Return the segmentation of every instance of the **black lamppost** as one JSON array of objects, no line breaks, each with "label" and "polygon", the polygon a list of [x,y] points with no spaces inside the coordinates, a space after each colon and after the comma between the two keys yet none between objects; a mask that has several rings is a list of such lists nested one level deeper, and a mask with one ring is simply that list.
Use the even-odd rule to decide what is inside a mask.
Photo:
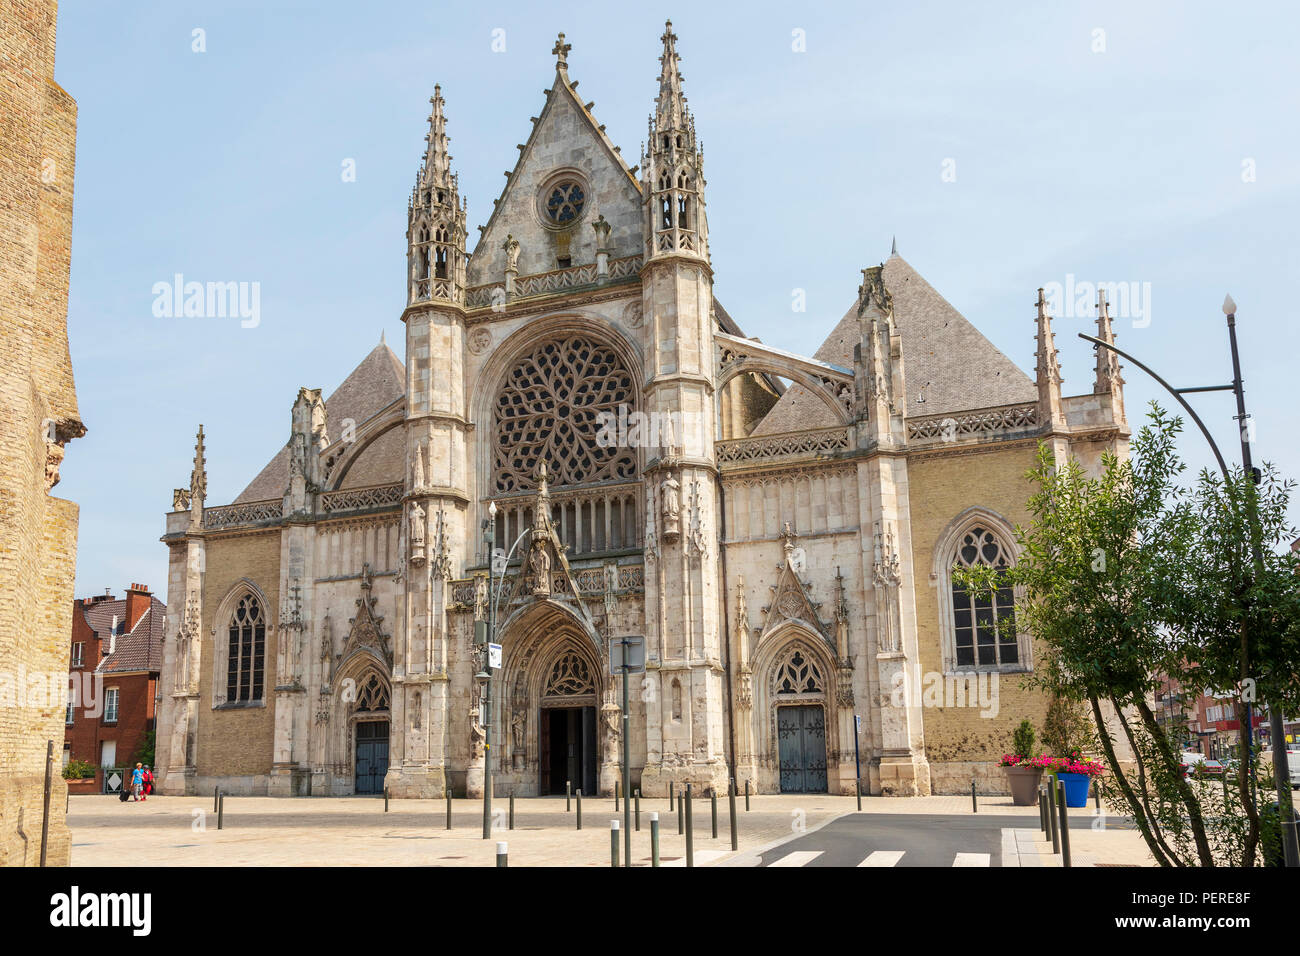
[{"label": "black lamppost", "polygon": [[[1186,393],[1230,390],[1235,394],[1244,473],[1252,479],[1247,484],[1247,514],[1253,559],[1257,574],[1262,573],[1263,565],[1255,487],[1259,480],[1258,472],[1253,466],[1240,366],[1235,317],[1236,304],[1228,294],[1222,304],[1227,324],[1233,368],[1232,384],[1176,389],[1150,368],[1129,354],[1100,339],[1078,332],[1079,337],[1122,356],[1152,377],[1171,394],[1188,413],[1210,445],[1226,483],[1229,474],[1224,458],[1205,425],[1182,395]],[[1277,787],[1282,840],[1286,865],[1292,867],[1300,865],[1300,851],[1296,844],[1296,826],[1293,818],[1287,753],[1283,736],[1280,708],[1269,707],[1275,779]],[[1254,733],[1250,703],[1246,701],[1244,707],[1248,736],[1253,751]],[[1241,756],[1248,766],[1250,752]]]},{"label": "black lamppost", "polygon": [[500,572],[498,576],[494,555],[497,507],[494,501],[489,504],[488,512],[489,518],[483,523],[484,535],[489,567],[489,580],[486,636],[482,643],[481,671],[475,677],[480,683],[483,714],[485,771],[484,784],[483,839],[489,839],[491,832],[492,760],[490,751],[491,733],[491,681],[493,668],[490,661],[491,647],[495,642],[497,607],[504,584],[505,574],[510,560],[520,542],[532,532],[531,528],[524,529],[515,540],[500,566]]}]

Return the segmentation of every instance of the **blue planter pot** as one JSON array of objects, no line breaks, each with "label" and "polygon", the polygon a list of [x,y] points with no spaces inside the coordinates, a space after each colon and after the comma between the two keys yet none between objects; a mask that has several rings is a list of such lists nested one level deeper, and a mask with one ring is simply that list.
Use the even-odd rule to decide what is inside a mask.
[{"label": "blue planter pot", "polygon": [[1090,779],[1088,775],[1074,773],[1060,772],[1055,775],[1064,784],[1066,803],[1067,808],[1086,808]]}]

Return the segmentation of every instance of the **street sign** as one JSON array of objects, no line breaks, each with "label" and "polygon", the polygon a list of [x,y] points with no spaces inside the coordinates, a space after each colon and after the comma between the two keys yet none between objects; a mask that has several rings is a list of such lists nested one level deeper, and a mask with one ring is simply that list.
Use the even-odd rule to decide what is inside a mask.
[{"label": "street sign", "polygon": [[626,636],[611,639],[610,646],[610,673],[616,676],[624,673],[623,666],[626,661],[628,668],[627,673],[643,673],[645,669],[645,655],[644,636]]},{"label": "street sign", "polygon": [[491,669],[500,669],[502,662],[502,645],[495,643],[488,643],[488,664]]},{"label": "street sign", "polygon": [[861,715],[856,714],[854,715],[855,725],[855,729],[859,734],[861,730],[861,722],[862,720]]}]

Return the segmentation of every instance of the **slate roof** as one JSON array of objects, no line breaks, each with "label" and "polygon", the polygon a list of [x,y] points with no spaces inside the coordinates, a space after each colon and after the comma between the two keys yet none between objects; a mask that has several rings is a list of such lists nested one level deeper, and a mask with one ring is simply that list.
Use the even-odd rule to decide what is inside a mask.
[{"label": "slate roof", "polygon": [[[907,395],[904,407],[906,415],[946,414],[1013,403],[1032,402],[1038,398],[1035,381],[1005,355],[920,276],[902,257],[894,254],[884,264],[884,282],[893,299],[895,319],[901,338]],[[801,385],[793,384],[751,434],[755,436],[834,426],[837,422],[827,405]],[[860,340],[856,300],[812,357],[825,362],[853,369],[853,349]],[[924,386],[925,403],[915,403]]]},{"label": "slate roof", "polygon": [[[151,594],[150,606],[130,632],[125,629],[127,600],[123,599],[100,600],[91,605],[83,605],[83,618],[100,639],[105,650],[111,645],[114,649],[112,654],[106,655],[96,668],[97,672],[104,673],[144,671],[159,671],[163,657],[162,647],[165,630],[166,604]],[[115,615],[117,619],[116,638],[110,641]]]},{"label": "slate roof", "polygon": [[[367,420],[405,394],[405,367],[383,339],[325,400],[327,433],[332,441],[338,440],[345,419],[352,419],[358,428]],[[289,443],[287,438],[285,445],[233,502],[238,503],[278,498],[286,492],[289,479]],[[383,476],[392,469],[378,463],[358,473],[358,478],[376,471],[381,476],[358,483],[352,475],[376,452],[378,457],[388,458],[392,449],[382,444],[387,436],[383,437],[363,457],[349,473],[346,487],[352,487],[392,480]],[[396,473],[398,481],[402,476],[399,457]]]}]

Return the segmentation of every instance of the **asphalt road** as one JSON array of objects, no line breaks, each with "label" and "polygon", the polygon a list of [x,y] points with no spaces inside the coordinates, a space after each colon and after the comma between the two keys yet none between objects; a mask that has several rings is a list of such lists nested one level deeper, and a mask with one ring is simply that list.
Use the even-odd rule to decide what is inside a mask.
[{"label": "asphalt road", "polygon": [[[857,867],[861,865],[913,867],[1001,866],[1002,829],[1037,828],[1037,818],[1027,816],[863,814],[854,813],[833,821],[815,832],[791,840],[761,855],[761,866]],[[1071,829],[1088,829],[1093,821],[1085,816],[1070,820]],[[1119,820],[1108,823],[1111,828],[1127,827],[1126,821]]]}]

